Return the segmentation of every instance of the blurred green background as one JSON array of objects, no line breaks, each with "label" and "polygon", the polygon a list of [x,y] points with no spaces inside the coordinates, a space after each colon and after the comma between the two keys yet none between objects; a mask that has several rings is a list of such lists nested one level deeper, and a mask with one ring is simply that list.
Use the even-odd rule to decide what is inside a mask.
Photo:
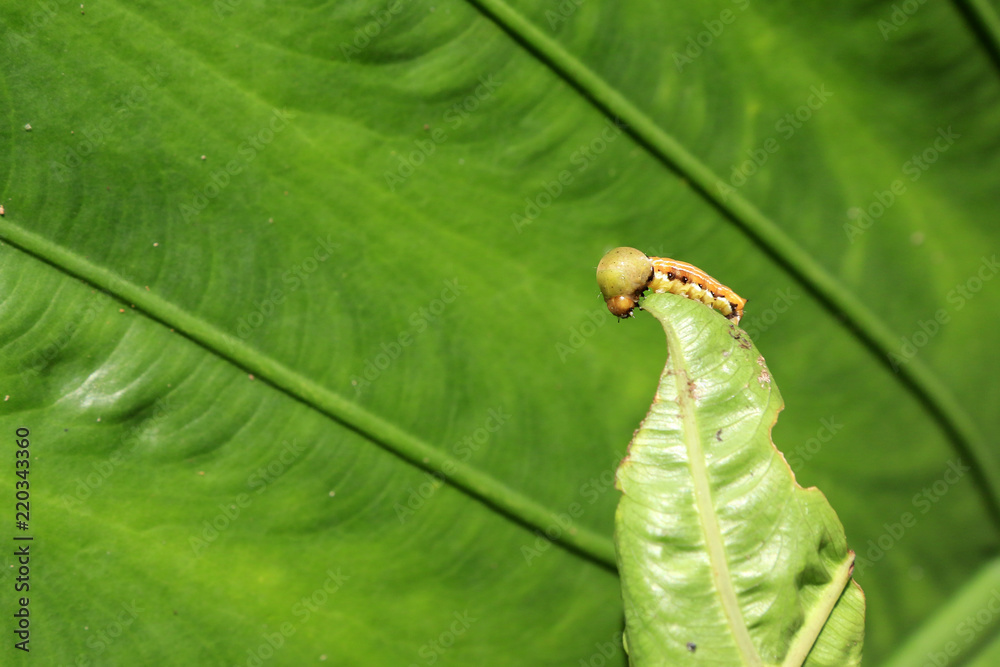
[{"label": "blurred green background", "polygon": [[[854,2],[809,6],[785,1],[496,3],[191,1],[118,3],[43,1],[0,8],[0,332],[2,540],[31,534],[30,655],[13,648],[16,571],[13,547],[3,549],[4,664],[101,665],[623,665],[621,593],[607,554],[617,496],[611,474],[650,401],[666,350],[651,317],[616,324],[598,295],[593,271],[605,250],[623,244],[697,264],[749,300],[742,324],[765,356],[787,404],[773,435],[802,484],[821,487],[844,523],[868,602],[866,665],[887,662],[997,556],[998,401],[1000,98],[995,7],[982,3]],[[946,621],[939,643],[952,641],[973,664],[990,664],[997,615],[973,604],[974,633]],[[15,528],[15,429],[30,429],[31,530]],[[434,461],[451,461],[508,500],[488,503],[434,468]],[[513,498],[556,515],[583,508],[571,525],[552,525],[498,507]],[[807,275],[827,276],[871,321],[838,308]],[[798,255],[771,243],[744,203],[797,245]],[[892,335],[881,349],[865,338],[873,322]],[[564,546],[566,534],[592,536],[591,549]]]}]

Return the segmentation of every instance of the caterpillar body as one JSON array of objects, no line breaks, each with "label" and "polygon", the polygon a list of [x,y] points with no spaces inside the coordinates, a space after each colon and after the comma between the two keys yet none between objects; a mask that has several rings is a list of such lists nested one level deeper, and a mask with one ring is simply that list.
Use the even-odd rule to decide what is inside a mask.
[{"label": "caterpillar body", "polygon": [[638,300],[647,289],[657,293],[669,292],[702,302],[738,324],[747,302],[732,290],[693,265],[669,258],[649,257],[635,248],[621,247],[608,252],[600,262],[597,272],[598,283],[611,313],[620,318],[630,317]]}]

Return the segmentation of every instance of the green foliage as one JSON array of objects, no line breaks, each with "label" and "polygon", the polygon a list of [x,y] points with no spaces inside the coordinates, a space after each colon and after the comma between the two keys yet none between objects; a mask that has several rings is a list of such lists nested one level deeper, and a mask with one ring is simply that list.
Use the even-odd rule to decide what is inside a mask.
[{"label": "green foliage", "polygon": [[[924,3],[894,19],[894,7],[870,3],[626,2],[481,3],[193,1],[70,4],[49,0],[0,8],[0,386],[0,494],[7,508],[0,537],[13,543],[14,431],[31,431],[31,657],[4,644],[1,661],[106,665],[342,665],[623,665],[621,592],[613,561],[614,470],[654,391],[663,337],[649,317],[616,326],[593,283],[596,259],[623,244],[696,264],[750,300],[741,324],[767,359],[789,406],[775,434],[800,482],[822,488],[844,523],[868,600],[865,664],[886,662],[923,623],[946,628],[916,652],[990,652],[993,618],[976,620],[972,637],[934,620],[972,578],[995,555],[1000,452],[984,435],[1000,431],[995,354],[1000,318],[995,262],[1000,89],[995,62],[980,40],[991,28],[949,4]],[[14,549],[4,549],[3,615],[12,615]]]},{"label": "green foliage", "polygon": [[860,664],[864,632],[864,597],[850,577],[854,561],[837,516],[819,490],[800,488],[769,436],[784,402],[762,356],[744,332],[701,304],[680,296],[654,293],[642,305],[660,321],[667,337],[667,362],[649,412],[632,441],[617,474],[617,486],[624,492],[616,514],[615,538],[626,613],[628,654],[634,667],[680,664],[837,667]]}]

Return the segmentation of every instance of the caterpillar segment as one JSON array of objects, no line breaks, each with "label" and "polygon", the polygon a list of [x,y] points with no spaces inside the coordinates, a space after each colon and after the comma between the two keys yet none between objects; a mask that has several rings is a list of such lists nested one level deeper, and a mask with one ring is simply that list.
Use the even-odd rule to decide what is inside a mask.
[{"label": "caterpillar segment", "polygon": [[653,275],[647,287],[655,293],[667,292],[680,295],[704,303],[738,324],[743,314],[746,301],[729,288],[691,264],[667,258],[650,258],[653,266]]}]

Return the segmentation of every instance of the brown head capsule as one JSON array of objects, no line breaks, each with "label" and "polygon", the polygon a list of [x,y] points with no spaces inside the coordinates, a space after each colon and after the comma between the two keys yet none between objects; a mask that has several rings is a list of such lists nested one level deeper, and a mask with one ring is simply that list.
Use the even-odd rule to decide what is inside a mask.
[{"label": "brown head capsule", "polygon": [[637,305],[635,299],[630,296],[615,296],[606,301],[609,311],[616,316],[620,318],[626,318],[631,316],[633,308]]},{"label": "brown head capsule", "polygon": [[630,317],[637,300],[646,289],[653,274],[653,266],[650,258],[637,249],[628,247],[619,247],[608,252],[599,263],[597,270],[597,281],[602,294],[605,299],[610,312],[620,318]]}]

